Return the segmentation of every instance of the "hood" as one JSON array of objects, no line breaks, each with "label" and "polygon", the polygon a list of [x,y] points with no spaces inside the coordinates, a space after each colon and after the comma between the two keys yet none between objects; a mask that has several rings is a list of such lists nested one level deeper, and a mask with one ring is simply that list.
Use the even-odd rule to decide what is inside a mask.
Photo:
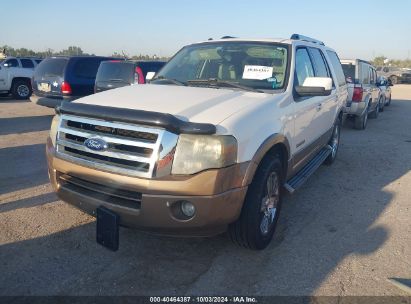
[{"label": "hood", "polygon": [[228,117],[243,109],[265,101],[272,98],[272,94],[250,92],[237,90],[208,88],[190,87],[170,85],[163,85],[148,84],[144,85],[135,85],[107,91],[82,98],[75,101],[79,103],[132,109],[172,114],[182,120],[193,122],[218,124]]}]

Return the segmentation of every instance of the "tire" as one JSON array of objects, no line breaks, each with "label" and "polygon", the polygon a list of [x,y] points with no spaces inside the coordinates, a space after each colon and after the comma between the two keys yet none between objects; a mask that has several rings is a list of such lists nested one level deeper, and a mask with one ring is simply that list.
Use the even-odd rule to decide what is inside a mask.
[{"label": "tire", "polygon": [[354,128],[358,130],[364,130],[366,127],[368,120],[368,112],[366,109],[363,114],[360,116],[355,116],[354,124]]},{"label": "tire", "polygon": [[[271,241],[275,231],[281,207],[283,176],[283,168],[280,154],[277,153],[273,155],[267,155],[260,164],[255,175],[253,180],[248,189],[241,213],[239,219],[235,222],[229,225],[228,232],[232,241],[237,244],[246,248],[256,250],[261,250],[267,247]],[[270,190],[268,190],[270,184]]]},{"label": "tire", "polygon": [[385,100],[385,96],[381,98],[381,101],[379,109],[380,112],[384,112],[385,102],[386,102]]},{"label": "tire", "polygon": [[390,94],[390,96],[387,103],[386,102],[386,106],[390,106],[391,102],[391,98],[392,100],[391,96]]},{"label": "tire", "polygon": [[325,159],[324,164],[329,166],[333,164],[337,156],[338,151],[340,142],[341,126],[342,126],[340,117],[338,117],[336,122],[335,122],[332,135],[329,141],[328,145],[330,145],[332,149],[332,153]]},{"label": "tire", "polygon": [[371,112],[369,116],[371,117],[369,118],[376,119],[377,119],[379,115],[380,110],[381,98],[380,98],[377,104],[375,109],[373,109],[375,110]]},{"label": "tire", "polygon": [[390,79],[393,85],[395,85],[399,83],[398,78],[397,76],[391,76]]},{"label": "tire", "polygon": [[27,99],[31,96],[32,92],[31,86],[29,81],[23,80],[17,80],[13,82],[13,83],[11,92],[14,99],[22,100]]}]

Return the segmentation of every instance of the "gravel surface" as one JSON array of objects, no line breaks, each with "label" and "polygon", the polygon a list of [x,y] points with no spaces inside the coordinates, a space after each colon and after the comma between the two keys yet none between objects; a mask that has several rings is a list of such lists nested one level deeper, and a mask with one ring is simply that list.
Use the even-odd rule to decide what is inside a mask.
[{"label": "gravel surface", "polygon": [[399,288],[387,279],[392,278],[411,279],[411,86],[399,85],[394,87],[392,104],[375,120],[370,120],[365,131],[353,130],[348,121],[343,129],[338,159],[332,167],[322,166],[296,194],[286,196],[275,240],[264,252],[255,252],[235,247],[224,234],[215,238],[187,239],[159,237],[124,228],[120,229],[120,251],[113,253],[95,243],[95,220],[56,198],[48,182],[44,145],[53,111],[30,103],[0,98],[0,295],[224,295],[228,294],[257,295],[407,295],[407,289]]}]

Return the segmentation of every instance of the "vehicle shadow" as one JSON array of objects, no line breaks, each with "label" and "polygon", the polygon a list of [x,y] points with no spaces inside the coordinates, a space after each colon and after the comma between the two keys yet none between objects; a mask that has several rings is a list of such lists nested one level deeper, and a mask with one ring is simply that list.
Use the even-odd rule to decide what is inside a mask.
[{"label": "vehicle shadow", "polygon": [[[170,238],[151,235],[134,230],[121,228],[120,233],[120,250],[113,253],[95,243],[95,222],[39,237],[0,245],[0,295],[200,295],[312,295],[346,258],[354,255],[368,255],[380,249],[390,237],[390,228],[377,222],[392,204],[394,196],[389,187],[411,170],[411,154],[403,151],[409,151],[411,122],[400,117],[411,113],[411,101],[404,103],[398,111],[389,111],[386,118],[391,120],[389,133],[380,132],[385,127],[376,120],[363,131],[344,129],[337,161],[330,167],[322,166],[295,195],[285,197],[283,208],[274,242],[264,251],[256,252],[243,249],[231,244],[226,236],[195,239]],[[328,288],[329,294],[337,295],[344,292],[343,281]],[[62,214],[56,213],[49,216],[48,221],[59,223]]]},{"label": "vehicle shadow", "polygon": [[44,184],[48,182],[47,163],[45,153],[45,144],[36,144],[30,145],[4,148],[0,149],[1,168],[0,175],[0,194],[7,193]]},{"label": "vehicle shadow", "polygon": [[54,115],[46,115],[42,116],[18,117],[0,118],[0,135],[16,134],[29,132],[44,131],[50,129],[51,121]]},{"label": "vehicle shadow", "polygon": [[59,200],[55,193],[54,192],[50,192],[48,193],[40,194],[38,195],[12,201],[5,203],[0,203],[0,213],[11,211],[23,208],[29,208],[57,201]]}]

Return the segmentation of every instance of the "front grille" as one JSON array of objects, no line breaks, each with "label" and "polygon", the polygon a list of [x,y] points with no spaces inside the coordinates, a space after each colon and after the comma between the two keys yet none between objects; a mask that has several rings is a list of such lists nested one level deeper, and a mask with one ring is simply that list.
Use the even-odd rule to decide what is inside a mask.
[{"label": "front grille", "polygon": [[[109,172],[118,173],[131,176],[150,178],[153,176],[154,168],[159,156],[161,141],[164,134],[165,130],[157,128],[115,122],[111,122],[95,119],[80,117],[69,115],[62,115],[57,135],[57,156],[64,159],[86,166]],[[91,150],[83,144],[88,138],[98,138],[104,140],[107,144],[107,148],[102,151]]]},{"label": "front grille", "polygon": [[88,181],[72,176],[64,174],[58,173],[57,176],[57,180],[61,190],[67,190],[73,192],[102,201],[106,202],[111,204],[133,209],[140,209],[141,207],[142,194],[139,192],[130,191],[128,190],[115,188]]}]

